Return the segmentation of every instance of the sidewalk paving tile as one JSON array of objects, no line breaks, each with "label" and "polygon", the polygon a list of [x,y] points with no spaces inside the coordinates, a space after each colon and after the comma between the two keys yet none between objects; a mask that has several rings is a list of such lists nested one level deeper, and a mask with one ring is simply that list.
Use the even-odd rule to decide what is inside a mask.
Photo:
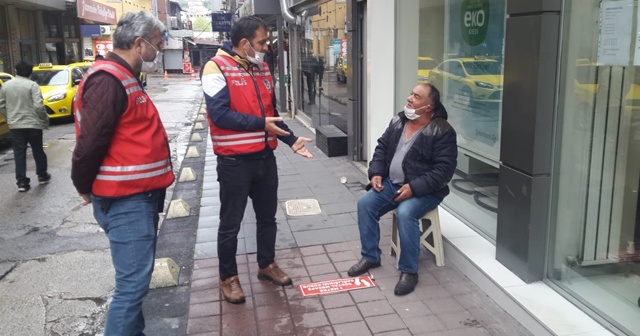
[{"label": "sidewalk paving tile", "polygon": [[408,318],[404,321],[410,331],[414,334],[427,334],[433,332],[445,330],[447,329],[445,325],[434,315],[427,316],[419,316]]},{"label": "sidewalk paving tile", "polygon": [[360,311],[364,317],[368,317],[382,315],[394,314],[396,312],[388,302],[384,300],[376,301],[360,303],[357,306]]},{"label": "sidewalk paving tile", "polygon": [[338,293],[336,294],[324,295],[320,297],[323,305],[325,309],[337,308],[349,306],[354,306],[355,304],[351,297],[348,293]]},{"label": "sidewalk paving tile", "polygon": [[[401,329],[403,330],[399,330],[381,333],[376,334],[373,336],[405,336],[409,335],[410,336],[412,335],[410,331],[407,329]],[[430,334],[429,334],[429,336],[434,336]],[[447,336],[449,336],[448,333]]]},{"label": "sidewalk paving tile", "polygon": [[320,327],[329,325],[329,322],[324,311],[318,311],[316,312],[308,312],[300,314],[293,314],[292,317],[293,322],[297,330],[307,329],[312,328]]},{"label": "sidewalk paving tile", "polygon": [[356,307],[352,306],[350,307],[346,307],[330,309],[326,310],[327,315],[331,323],[332,324],[338,324],[350,322],[355,322],[364,320],[362,316]]},{"label": "sidewalk paving tile", "polygon": [[336,333],[336,335],[343,336],[347,336],[356,335],[361,336],[372,335],[366,323],[362,321],[363,322],[355,322],[335,325],[333,326]]},{"label": "sidewalk paving tile", "polygon": [[377,316],[365,318],[366,321],[371,331],[375,333],[397,330],[406,328],[405,324],[400,318],[397,314],[391,314],[387,315]]},{"label": "sidewalk paving tile", "polygon": [[[348,277],[346,271],[361,258],[357,213],[357,200],[364,192],[367,176],[344,157],[328,158],[310,143],[309,148],[316,157],[309,160],[292,153],[288,146],[279,146],[276,150],[280,188],[278,194],[276,256],[277,263],[293,280],[293,285],[282,287],[257,279],[256,241],[256,219],[251,200],[247,204],[238,241],[237,262],[240,282],[247,298],[244,304],[229,304],[220,296],[217,250],[217,232],[219,225],[219,185],[216,179],[216,160],[208,144],[199,213],[193,269],[190,274],[189,315],[186,329],[189,336],[202,335],[315,335],[384,335],[388,336],[419,335],[440,336],[488,335],[531,336],[529,332],[452,265],[437,267],[433,255],[424,249],[419,260],[419,282],[414,293],[400,297],[392,294],[399,275],[396,258],[390,256],[391,215],[387,214],[380,221],[382,266],[371,271],[376,287],[318,296],[303,297],[298,288],[300,284]],[[285,201],[305,198],[318,200],[322,211],[319,215],[293,217],[286,214]],[[314,138],[313,133],[295,121],[286,121],[296,135]],[[339,181],[344,175],[348,181],[343,184]]]}]

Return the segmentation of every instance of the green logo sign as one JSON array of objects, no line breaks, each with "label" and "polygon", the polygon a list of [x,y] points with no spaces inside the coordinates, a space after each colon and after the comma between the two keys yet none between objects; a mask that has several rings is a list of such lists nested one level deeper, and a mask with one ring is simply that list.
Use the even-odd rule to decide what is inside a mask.
[{"label": "green logo sign", "polygon": [[469,45],[473,47],[477,46],[484,42],[488,29],[490,17],[490,0],[463,0],[461,7],[461,29],[463,40]]}]

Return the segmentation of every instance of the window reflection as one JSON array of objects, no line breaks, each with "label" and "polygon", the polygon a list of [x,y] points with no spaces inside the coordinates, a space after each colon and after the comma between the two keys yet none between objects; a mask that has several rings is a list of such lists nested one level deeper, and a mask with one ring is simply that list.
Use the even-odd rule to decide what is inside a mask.
[{"label": "window reflection", "polygon": [[[640,180],[640,67],[632,65],[632,56],[627,65],[611,64],[604,59],[598,59],[600,33],[598,27],[601,20],[600,0],[583,1],[570,1],[566,3],[562,50],[563,58],[560,70],[561,89],[558,109],[559,123],[557,139],[554,197],[556,208],[552,217],[554,235],[551,246],[552,261],[549,267],[549,277],[565,291],[627,334],[640,334],[640,256],[640,215],[638,211]],[[636,31],[637,13],[634,8],[629,34]],[[621,5],[634,6],[631,1],[619,1]]]}]

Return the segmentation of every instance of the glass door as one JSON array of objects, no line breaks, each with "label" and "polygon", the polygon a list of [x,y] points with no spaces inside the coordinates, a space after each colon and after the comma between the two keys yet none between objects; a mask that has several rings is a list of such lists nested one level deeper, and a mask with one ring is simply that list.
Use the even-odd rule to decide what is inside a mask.
[{"label": "glass door", "polygon": [[627,334],[640,334],[640,218],[638,212],[640,178],[640,43],[637,47],[638,5],[636,0],[601,1],[597,0],[565,1],[563,24],[563,38],[558,107],[553,201],[551,254],[548,278],[569,294]]}]

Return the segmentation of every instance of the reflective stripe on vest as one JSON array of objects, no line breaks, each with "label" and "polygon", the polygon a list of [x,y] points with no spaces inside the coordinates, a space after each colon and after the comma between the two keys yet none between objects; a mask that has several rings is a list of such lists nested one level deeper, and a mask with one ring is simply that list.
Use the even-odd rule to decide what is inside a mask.
[{"label": "reflective stripe on vest", "polygon": [[95,64],[87,71],[87,75],[79,87],[75,108],[78,119],[76,121],[78,135],[80,131],[78,122],[82,115],[82,93],[86,79],[99,71],[104,71],[115,77],[125,90],[127,97],[127,110],[121,115],[114,133],[111,139],[111,145],[102,162],[92,186],[92,193],[98,196],[111,197],[125,196],[168,187],[174,180],[167,136],[155,106],[141,87],[138,80],[124,67],[112,62],[99,64]]},{"label": "reflective stripe on vest", "polygon": [[[248,71],[230,57],[225,55],[219,55],[212,58],[225,78],[230,96],[230,110],[251,115],[259,118],[272,117],[276,114],[272,101],[272,91],[273,86],[270,72],[264,71],[265,67],[252,65]],[[209,119],[211,138],[215,155],[239,155],[259,152],[267,148],[275,149],[277,145],[277,135],[261,131],[231,130],[218,127]]]},{"label": "reflective stripe on vest", "polygon": [[[255,143],[264,142],[265,140],[264,136],[266,132],[255,132],[251,133],[246,133],[229,135],[219,136],[215,135],[211,137],[214,146],[229,146]],[[269,141],[273,141],[277,140],[277,136],[270,136],[266,139]],[[235,139],[246,138],[242,140],[234,140]]]}]

